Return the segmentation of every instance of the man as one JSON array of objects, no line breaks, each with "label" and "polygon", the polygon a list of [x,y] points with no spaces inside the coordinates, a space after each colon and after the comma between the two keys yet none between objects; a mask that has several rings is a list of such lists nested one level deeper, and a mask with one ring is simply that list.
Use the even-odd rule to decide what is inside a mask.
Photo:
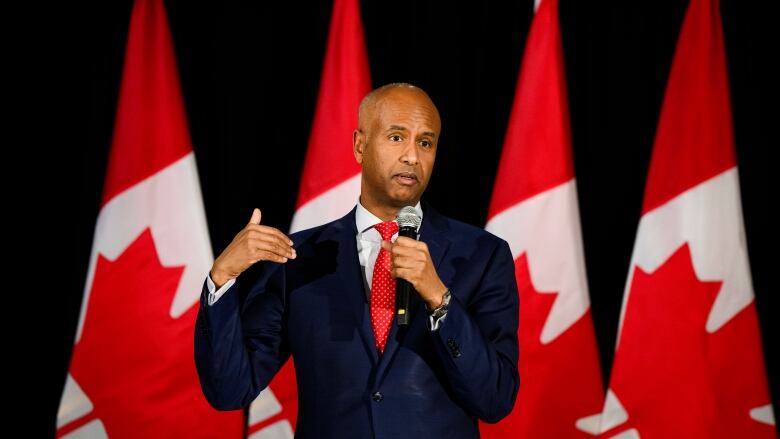
[{"label": "man", "polygon": [[[407,84],[389,84],[368,94],[360,105],[358,129],[353,133],[353,153],[362,168],[361,194],[356,208],[339,220],[288,236],[276,229],[260,224],[261,214],[256,208],[250,221],[214,263],[203,291],[195,337],[196,362],[205,396],[217,410],[239,409],[251,403],[291,354],[295,362],[299,399],[296,433],[298,437],[368,438],[429,437],[466,438],[479,437],[478,419],[495,423],[511,411],[518,391],[518,300],[512,256],[507,243],[483,230],[440,215],[420,200],[433,170],[441,124],[437,109],[423,90]],[[394,322],[395,281],[404,278],[416,289],[410,308],[410,325],[400,327]],[[396,213],[404,206],[415,206],[423,217],[418,240],[397,235]]]}]

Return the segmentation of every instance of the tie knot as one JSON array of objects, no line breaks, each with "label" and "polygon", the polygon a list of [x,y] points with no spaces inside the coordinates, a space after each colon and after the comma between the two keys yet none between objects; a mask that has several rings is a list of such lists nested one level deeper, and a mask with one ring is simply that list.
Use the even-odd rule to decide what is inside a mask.
[{"label": "tie knot", "polygon": [[376,228],[380,234],[383,240],[390,240],[394,234],[398,232],[398,224],[394,221],[388,221],[380,223],[374,225],[374,228]]}]

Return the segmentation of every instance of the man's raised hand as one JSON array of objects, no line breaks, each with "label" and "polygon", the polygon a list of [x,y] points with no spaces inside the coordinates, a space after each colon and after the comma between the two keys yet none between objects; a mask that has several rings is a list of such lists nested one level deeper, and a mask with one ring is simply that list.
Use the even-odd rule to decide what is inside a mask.
[{"label": "man's raised hand", "polygon": [[296,255],[292,240],[278,229],[260,224],[261,216],[261,211],[255,208],[248,224],[238,233],[227,247],[215,261],[210,272],[211,279],[218,288],[238,276],[252,265],[260,261],[269,261],[284,263],[290,259],[294,259]]}]

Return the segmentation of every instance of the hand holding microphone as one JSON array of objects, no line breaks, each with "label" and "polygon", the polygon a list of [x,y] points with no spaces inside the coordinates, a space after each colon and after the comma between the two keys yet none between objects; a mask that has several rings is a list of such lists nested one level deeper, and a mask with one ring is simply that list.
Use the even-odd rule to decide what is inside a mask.
[{"label": "hand holding microphone", "polygon": [[421,241],[417,241],[417,233],[421,220],[415,209],[409,205],[400,210],[396,218],[399,225],[399,235],[394,244],[384,240],[381,245],[391,253],[392,268],[391,275],[397,279],[396,286],[396,297],[397,321],[399,325],[407,325],[409,321],[409,299],[412,288],[416,290],[429,309],[435,309],[441,304],[447,288],[440,279],[436,271],[426,244]]}]

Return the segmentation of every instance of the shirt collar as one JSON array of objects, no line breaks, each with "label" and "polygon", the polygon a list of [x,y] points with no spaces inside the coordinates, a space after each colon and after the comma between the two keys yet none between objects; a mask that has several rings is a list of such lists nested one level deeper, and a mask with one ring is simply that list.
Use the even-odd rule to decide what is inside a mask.
[{"label": "shirt collar", "polygon": [[[375,224],[384,222],[365,208],[358,199],[355,217],[357,231],[360,234],[373,227]],[[422,220],[422,215],[423,215],[419,200],[418,202],[414,207]]]}]

